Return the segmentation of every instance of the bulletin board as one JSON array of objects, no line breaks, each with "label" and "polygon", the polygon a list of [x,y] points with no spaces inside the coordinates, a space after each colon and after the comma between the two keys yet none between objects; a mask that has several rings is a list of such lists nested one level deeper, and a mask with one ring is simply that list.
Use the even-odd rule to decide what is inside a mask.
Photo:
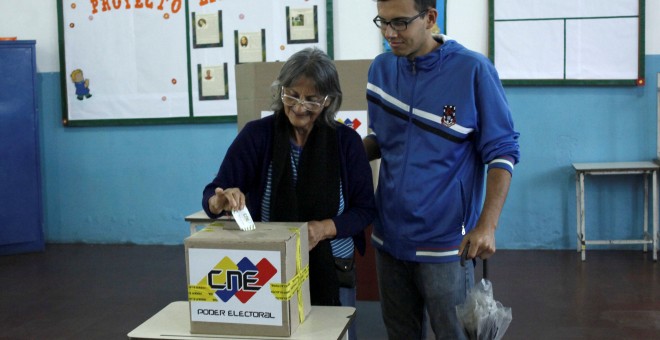
[{"label": "bulletin board", "polygon": [[637,86],[644,85],[644,40],[645,0],[489,0],[490,28],[490,54],[504,85],[624,85]]},{"label": "bulletin board", "polygon": [[82,126],[236,122],[237,102],[235,68],[237,64],[274,61],[284,61],[297,51],[313,46],[325,51],[333,58],[332,33],[332,0],[62,0],[58,0],[58,8],[63,116],[63,126]]}]

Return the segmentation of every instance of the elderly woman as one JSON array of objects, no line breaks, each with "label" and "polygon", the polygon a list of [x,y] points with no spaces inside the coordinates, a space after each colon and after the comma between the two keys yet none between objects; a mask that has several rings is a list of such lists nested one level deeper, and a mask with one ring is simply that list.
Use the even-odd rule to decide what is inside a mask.
[{"label": "elderly woman", "polygon": [[355,247],[362,254],[365,247],[364,229],[372,222],[376,213],[371,172],[360,137],[354,130],[334,120],[342,101],[342,95],[336,69],[333,63],[323,51],[313,48],[307,48],[292,55],[282,68],[277,79],[273,84],[273,92],[277,94],[272,106],[274,115],[250,122],[243,128],[229,148],[215,179],[204,188],[202,204],[204,209],[211,218],[219,217],[223,212],[247,207],[255,221],[285,221],[308,222],[310,257],[310,292],[312,305],[355,305],[355,288],[348,284],[342,284],[342,298],[340,302],[340,281],[335,266],[335,258],[352,260]]}]

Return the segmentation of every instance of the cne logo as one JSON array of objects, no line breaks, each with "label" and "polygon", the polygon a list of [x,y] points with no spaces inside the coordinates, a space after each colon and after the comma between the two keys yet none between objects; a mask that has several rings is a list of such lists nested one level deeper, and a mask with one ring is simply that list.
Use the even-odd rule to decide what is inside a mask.
[{"label": "cne logo", "polygon": [[277,269],[265,258],[261,259],[257,264],[252,263],[246,256],[237,263],[236,263],[226,256],[197,284],[200,286],[206,286],[211,289],[218,298],[224,302],[229,301],[232,297],[236,297],[243,304],[247,303],[260,289],[264,287],[273,276],[277,273]]},{"label": "cne logo", "polygon": [[348,118],[344,120],[343,120],[340,118],[335,119],[340,123],[345,125],[353,129],[353,130],[357,130],[362,124],[360,120],[356,118],[352,119]]}]

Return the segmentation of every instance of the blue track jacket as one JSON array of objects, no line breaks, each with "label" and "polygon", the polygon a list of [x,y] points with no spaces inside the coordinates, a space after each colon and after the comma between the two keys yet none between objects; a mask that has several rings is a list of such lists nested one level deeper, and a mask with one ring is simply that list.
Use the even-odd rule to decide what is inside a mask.
[{"label": "blue track jacket", "polygon": [[445,36],[437,36],[444,43],[431,53],[411,60],[388,53],[381,54],[374,60],[369,70],[367,90],[369,125],[373,132],[368,138],[374,138],[380,147],[382,156],[376,198],[379,209],[372,236],[374,246],[401,260],[424,262],[447,262],[459,260],[458,247],[464,235],[475,226],[480,213],[484,194],[486,168],[503,168],[511,172],[519,159],[518,137],[498,74],[490,61],[482,55],[469,50]]}]

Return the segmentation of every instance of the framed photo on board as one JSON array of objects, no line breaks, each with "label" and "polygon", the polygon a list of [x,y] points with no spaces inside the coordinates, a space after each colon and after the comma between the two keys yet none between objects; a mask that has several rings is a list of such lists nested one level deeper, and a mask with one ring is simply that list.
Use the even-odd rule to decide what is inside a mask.
[{"label": "framed photo on board", "polygon": [[[87,126],[198,123],[233,122],[237,121],[236,64],[285,60],[299,50],[313,46],[323,50],[333,57],[332,0],[247,0],[91,1],[57,0],[60,49],[63,125],[72,127]],[[285,20],[287,13],[296,15],[295,21]]]},{"label": "framed photo on board", "polygon": [[217,100],[228,99],[228,94],[227,90],[228,86],[227,63],[223,63],[222,65],[211,65],[203,66],[200,64],[197,65],[197,72],[199,95],[200,100]]},{"label": "framed photo on board", "polygon": [[234,31],[235,50],[236,60],[236,64],[251,62],[266,62],[266,56],[265,42],[266,33],[264,28],[262,30],[254,32],[244,32]]},{"label": "framed photo on board", "polygon": [[204,14],[192,12],[192,21],[194,24],[194,29],[192,30],[193,36],[193,48],[214,47],[223,47],[222,30],[222,11],[218,11],[212,13]]},{"label": "framed photo on board", "polygon": [[287,27],[287,44],[306,43],[314,43],[318,42],[318,24],[317,15],[318,9],[316,5],[311,8],[295,8],[293,9],[288,6],[286,7]]}]

